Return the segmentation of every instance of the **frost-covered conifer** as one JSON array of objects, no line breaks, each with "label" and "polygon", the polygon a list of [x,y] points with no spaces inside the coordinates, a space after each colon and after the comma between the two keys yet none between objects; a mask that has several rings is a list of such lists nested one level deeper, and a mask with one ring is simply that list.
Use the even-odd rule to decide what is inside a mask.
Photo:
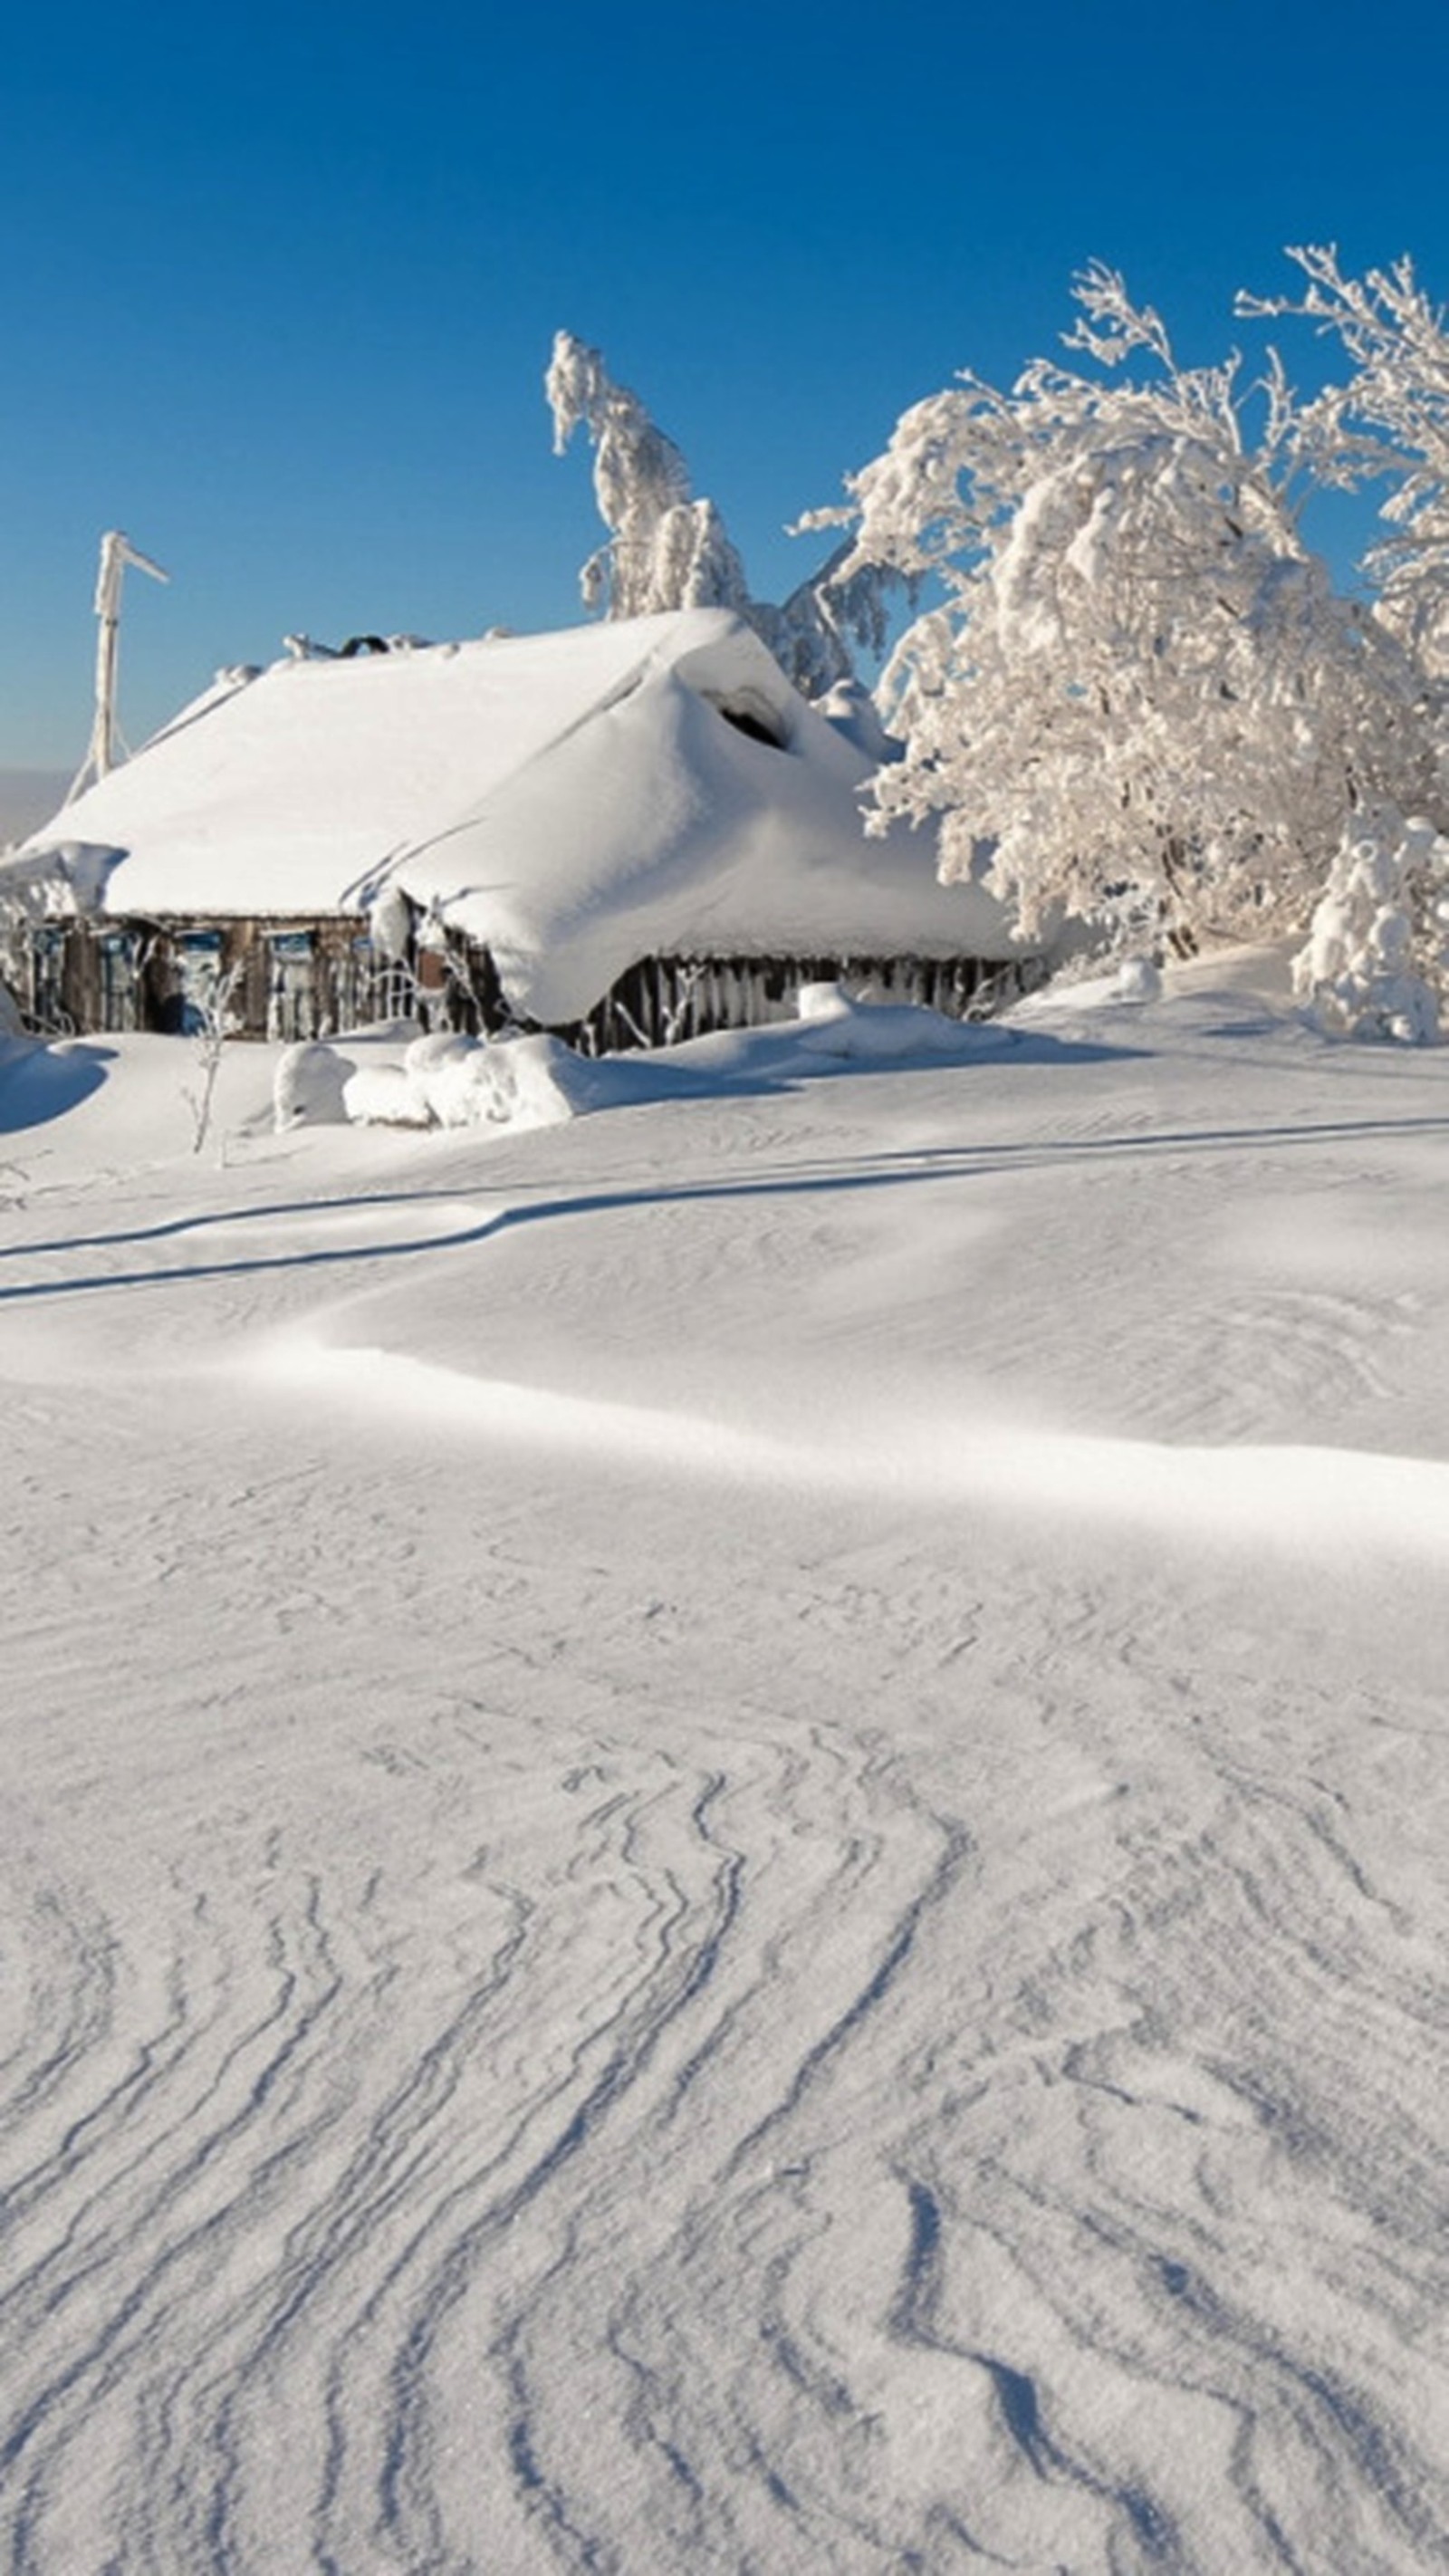
[{"label": "frost-covered conifer", "polygon": [[1438,1039],[1440,1001],[1449,1000],[1449,843],[1424,820],[1406,821],[1390,806],[1360,814],[1344,834],[1312,920],[1308,942],[1294,962],[1294,988],[1310,1003],[1317,1023],[1332,1033],[1421,1044]]},{"label": "frost-covered conifer", "polygon": [[688,470],[679,447],[657,426],[634,392],[611,379],[600,353],[565,331],[558,333],[545,382],[559,454],[582,426],[594,447],[594,497],[610,537],[583,566],[580,585],[586,605],[615,620],[692,607],[726,607],[749,620],[802,693],[813,699],[852,675],[851,643],[880,653],[886,634],[885,594],[893,578],[882,568],[864,566],[842,579],[846,545],[778,606],[752,599],[744,568],[713,501],[693,498]]},{"label": "frost-covered conifer", "polygon": [[1349,807],[1369,794],[1402,792],[1413,765],[1415,684],[1407,659],[1369,615],[1339,600],[1297,531],[1292,402],[1276,362],[1263,392],[1264,426],[1250,441],[1235,366],[1182,368],[1156,312],[1133,304],[1119,276],[1095,265],[1075,285],[1081,315],[1066,344],[1093,363],[1089,375],[1037,360],[1007,394],[970,375],[903,415],[886,453],[849,481],[850,504],[811,520],[855,525],[846,572],[871,564],[939,582],[945,599],[911,624],[885,673],[885,714],[908,749],[876,782],[877,818],[940,816],[944,876],[984,872],[1029,933],[1058,902],[1113,919],[1134,938],[1149,924],[1171,937],[1265,929],[1305,920]]}]

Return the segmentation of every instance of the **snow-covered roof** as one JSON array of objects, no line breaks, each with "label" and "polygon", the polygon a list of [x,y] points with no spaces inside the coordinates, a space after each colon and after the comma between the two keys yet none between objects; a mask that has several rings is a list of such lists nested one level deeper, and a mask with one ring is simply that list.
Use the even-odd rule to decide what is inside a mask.
[{"label": "snow-covered roof", "polygon": [[[651,954],[1011,954],[1001,910],[976,887],[939,885],[931,836],[898,828],[882,841],[864,837],[858,791],[873,766],[867,754],[798,696],[754,632],[730,611],[695,610],[532,637],[503,637],[338,659],[284,660],[258,676],[226,678],[25,843],[12,868],[71,852],[70,872],[108,915],[307,917],[359,911],[389,882],[490,948],[511,1002],[545,1023],[579,1018],[632,962]],[[779,736],[780,748],[723,720],[722,706]]]}]

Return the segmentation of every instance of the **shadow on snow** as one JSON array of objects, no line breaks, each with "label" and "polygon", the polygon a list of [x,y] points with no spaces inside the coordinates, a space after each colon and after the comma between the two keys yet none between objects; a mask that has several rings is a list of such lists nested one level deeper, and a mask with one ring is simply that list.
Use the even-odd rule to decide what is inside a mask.
[{"label": "shadow on snow", "polygon": [[75,1108],[104,1082],[107,1068],[115,1059],[115,1049],[81,1043],[68,1044],[63,1052],[41,1045],[21,1043],[9,1048],[0,1040],[0,1134],[15,1133],[46,1124]]},{"label": "shadow on snow", "polygon": [[[545,1197],[495,1210],[470,1225],[398,1240],[286,1250],[215,1261],[190,1261],[179,1267],[102,1273],[63,1280],[0,1286],[0,1303],[370,1263],[462,1250],[532,1225],[641,1209],[902,1188],[928,1183],[1048,1169],[1108,1157],[1215,1154],[1248,1145],[1287,1149],[1397,1134],[1449,1132],[1449,1118],[1419,1118],[1165,1130],[1157,1134],[1059,1138],[1012,1144],[925,1148],[851,1159],[847,1168],[782,1169],[746,1178],[617,1188]],[[422,1208],[430,1201],[457,1201],[458,1182],[451,1187],[276,1203],[181,1217],[147,1228],[13,1245],[0,1249],[1,1261],[182,1239],[220,1223],[228,1228],[336,1216],[350,1210]]]}]

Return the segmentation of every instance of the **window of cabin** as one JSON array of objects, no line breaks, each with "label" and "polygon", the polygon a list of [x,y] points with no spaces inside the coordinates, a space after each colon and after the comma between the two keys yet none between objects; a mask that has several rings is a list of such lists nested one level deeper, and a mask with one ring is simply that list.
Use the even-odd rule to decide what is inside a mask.
[{"label": "window of cabin", "polygon": [[293,931],[268,934],[267,1034],[270,1039],[289,1043],[314,1037],[318,1026],[314,941],[309,931]]},{"label": "window of cabin", "polygon": [[124,1032],[138,1029],[142,1024],[141,991],[141,939],[135,931],[119,929],[102,933],[97,943],[98,985],[98,1025],[103,1032]]}]

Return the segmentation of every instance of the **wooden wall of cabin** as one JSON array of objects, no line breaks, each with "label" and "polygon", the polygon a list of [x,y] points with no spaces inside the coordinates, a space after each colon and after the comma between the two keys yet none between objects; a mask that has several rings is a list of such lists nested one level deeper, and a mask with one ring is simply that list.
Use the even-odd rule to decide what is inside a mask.
[{"label": "wooden wall of cabin", "polygon": [[40,925],[31,933],[22,1008],[34,1029],[47,1034],[105,1033],[135,1030],[186,1035],[216,981],[236,973],[229,1005],[238,1036],[281,1039],[310,1038],[387,1019],[415,1016],[417,997],[412,969],[378,961],[360,918],[292,921],[243,917],[216,923],[144,920],[54,922]]},{"label": "wooden wall of cabin", "polygon": [[[506,1003],[490,951],[459,939],[420,952],[411,964],[379,960],[359,918],[291,921],[251,918],[221,922],[143,921],[49,923],[31,934],[29,991],[21,999],[33,1026],[49,1033],[94,1033],[140,1029],[180,1034],[194,1028],[215,981],[235,973],[231,1010],[238,1035],[285,1041],[317,1038],[394,1019],[419,1019],[426,1027],[495,1036],[522,1025]],[[586,1017],[554,1032],[590,1054],[669,1045],[697,1035],[792,1018],[803,984],[838,981],[859,998],[918,1003],[956,1017],[985,1014],[1029,988],[1041,973],[1036,961],[819,956],[652,958],[628,969]]]},{"label": "wooden wall of cabin", "polygon": [[971,958],[815,956],[651,959],[628,970],[584,1021],[557,1032],[589,1053],[601,1053],[672,1044],[707,1032],[762,1025],[796,1017],[800,988],[811,983],[839,982],[855,998],[922,1005],[952,1017],[983,1016],[1031,988],[1040,971],[1035,960],[992,962]]}]

